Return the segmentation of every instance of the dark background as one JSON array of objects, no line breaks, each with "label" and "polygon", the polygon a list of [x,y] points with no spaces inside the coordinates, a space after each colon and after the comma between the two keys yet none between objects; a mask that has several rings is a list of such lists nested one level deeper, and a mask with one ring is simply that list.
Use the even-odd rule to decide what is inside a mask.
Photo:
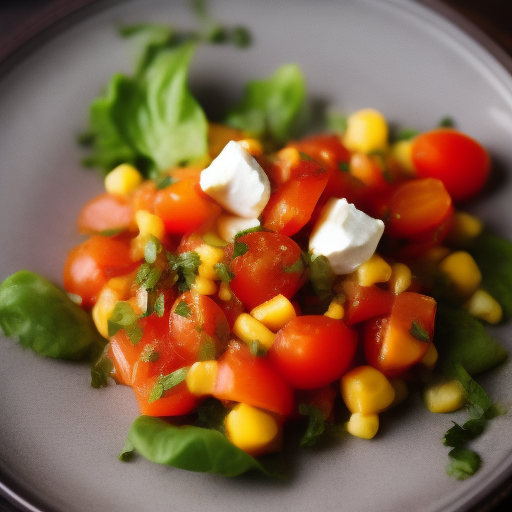
[{"label": "dark background", "polygon": [[[17,47],[48,25],[52,20],[65,15],[82,6],[92,1],[90,0],[0,0],[0,61]],[[440,0],[441,3],[463,16],[465,20],[473,24],[512,58],[512,17],[510,13],[512,4],[512,0]],[[486,503],[482,503],[478,508],[470,512],[512,512],[512,479],[508,486],[496,495],[490,497]],[[18,510],[0,496],[0,512],[17,512]]]}]

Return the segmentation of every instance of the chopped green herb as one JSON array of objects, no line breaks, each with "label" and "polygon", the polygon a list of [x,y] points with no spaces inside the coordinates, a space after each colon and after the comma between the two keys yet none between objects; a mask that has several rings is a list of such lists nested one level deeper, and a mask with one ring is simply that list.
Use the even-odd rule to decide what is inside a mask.
[{"label": "chopped green herb", "polygon": [[155,179],[156,189],[158,190],[162,190],[175,183],[176,183],[176,180],[169,174],[167,174],[162,176]]},{"label": "chopped green herb", "polygon": [[164,313],[165,309],[165,297],[163,293],[159,293],[153,305],[153,309],[156,314],[158,317],[162,317]]},{"label": "chopped green herb", "polygon": [[256,357],[265,357],[267,353],[267,349],[266,348],[258,339],[252,341],[248,344],[251,354]]},{"label": "chopped green herb", "polygon": [[446,468],[447,475],[454,477],[459,480],[464,480],[473,475],[477,472],[481,465],[481,457],[475,452],[466,448],[453,448],[449,453],[450,461]]},{"label": "chopped green herb", "polygon": [[249,247],[246,243],[242,242],[235,241],[234,246],[234,248],[232,258],[235,258],[243,255],[248,252],[249,248]]},{"label": "chopped green herb", "polygon": [[350,166],[349,162],[344,161],[340,161],[338,164],[338,169],[343,172],[349,172],[350,168]]},{"label": "chopped green herb", "polygon": [[313,406],[305,404],[299,404],[299,413],[308,418],[308,425],[306,431],[300,441],[300,447],[310,447],[316,444],[317,440],[321,437],[325,430],[325,418],[319,409]]},{"label": "chopped green herb", "polygon": [[427,332],[420,324],[417,320],[413,320],[410,331],[411,335],[418,340],[425,343],[429,343],[430,342],[430,338]]},{"label": "chopped green herb", "polygon": [[454,119],[448,116],[444,116],[440,121],[438,125],[440,127],[453,128],[455,125]]},{"label": "chopped green herb", "polygon": [[347,129],[347,116],[334,112],[328,112],[327,117],[327,126],[328,130],[336,133],[340,135],[345,133]]},{"label": "chopped green herb", "polygon": [[178,315],[186,318],[190,316],[191,314],[191,310],[187,303],[183,301],[180,301],[176,306],[174,310],[174,313]]},{"label": "chopped green herb", "polygon": [[170,270],[176,274],[176,282],[177,280],[179,290],[183,292],[189,290],[192,285],[195,281],[201,261],[199,255],[194,251],[190,251],[188,252],[182,253],[176,256],[168,252],[167,257]]},{"label": "chopped green herb", "polygon": [[285,273],[295,273],[302,272],[305,268],[304,262],[302,256],[299,256],[299,257],[295,263],[289,266],[284,266],[283,264],[283,269]]},{"label": "chopped green herb", "polygon": [[130,304],[124,301],[118,301],[115,306],[111,316],[108,320],[108,333],[109,337],[114,336],[119,330],[124,329],[130,340],[133,345],[136,345],[142,336],[142,330],[138,323],[138,317],[133,310]]},{"label": "chopped green herb", "polygon": [[214,265],[214,270],[216,271],[217,275],[221,281],[227,284],[234,278],[234,273],[230,270],[226,264],[222,263],[218,263]]},{"label": "chopped green herb", "polygon": [[310,280],[313,287],[314,291],[319,298],[323,300],[332,295],[332,286],[336,276],[331,267],[328,260],[325,256],[318,256],[316,257],[311,257],[309,268],[310,268]]},{"label": "chopped green herb", "polygon": [[216,353],[216,347],[214,342],[212,338],[205,333],[204,332],[201,338],[201,343],[198,358],[199,361],[207,361],[215,359]]},{"label": "chopped green herb", "polygon": [[150,264],[155,262],[159,253],[161,252],[163,248],[161,243],[155,236],[150,236],[150,239],[146,243],[144,249],[144,253],[145,261]]},{"label": "chopped green herb", "polygon": [[405,128],[398,132],[396,136],[396,141],[405,141],[410,140],[419,134],[418,130],[411,128]]},{"label": "chopped green herb", "polygon": [[185,379],[189,369],[189,367],[185,367],[177,370],[167,375],[159,377],[150,394],[148,401],[151,403],[161,398],[165,392],[182,383]]},{"label": "chopped green herb", "polygon": [[237,232],[234,237],[234,241],[236,241],[241,237],[247,234],[261,231],[263,230],[262,226],[257,226],[249,228],[248,228],[244,230]]},{"label": "chopped green herb", "polygon": [[112,361],[107,355],[109,345],[107,344],[104,349],[101,355],[91,368],[91,386],[96,389],[108,386],[108,379],[112,370],[114,366]]}]

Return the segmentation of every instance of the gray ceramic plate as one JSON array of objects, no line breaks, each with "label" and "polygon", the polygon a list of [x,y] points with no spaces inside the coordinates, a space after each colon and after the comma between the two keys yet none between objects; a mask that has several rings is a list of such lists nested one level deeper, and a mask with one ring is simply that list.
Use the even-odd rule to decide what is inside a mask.
[{"label": "gray ceramic plate", "polygon": [[[416,399],[411,405],[383,415],[382,430],[373,442],[349,438],[330,450],[305,452],[297,456],[293,478],[287,483],[245,478],[230,480],[161,467],[139,459],[127,465],[116,460],[138,408],[129,388],[113,387],[99,391],[89,388],[87,367],[39,358],[9,341],[0,338],[0,473],[3,489],[30,510],[77,512],[108,510],[112,512],[182,510],[304,511],[309,510],[381,511],[412,510],[424,512],[468,510],[512,475],[512,420],[509,414],[498,418],[474,446],[485,458],[479,475],[462,483],[449,478],[443,473],[448,454],[440,439],[454,416],[432,415]],[[456,119],[458,127],[484,142],[501,168],[512,169],[512,79],[505,67],[484,47],[447,20],[419,3],[403,0],[285,1],[211,0],[211,9],[216,18],[232,24],[244,23],[252,29],[255,41],[251,49],[201,48],[193,67],[192,84],[203,98],[221,92],[223,98],[234,99],[248,79],[266,76],[283,63],[298,62],[306,74],[311,96],[345,112],[368,106],[381,110],[394,123],[428,129],[448,114]],[[73,136],[85,127],[87,106],[114,71],[130,71],[131,57],[126,44],[117,38],[114,28],[118,22],[165,21],[188,27],[194,20],[185,1],[136,0],[104,4],[70,26],[64,24],[0,77],[0,280],[22,267],[39,272],[59,282],[66,251],[78,242],[73,223],[81,205],[101,190],[102,182],[95,173],[79,168],[80,153]],[[512,237],[511,187],[509,179],[489,198],[472,207],[497,232]],[[512,366],[506,365],[482,380],[494,398],[506,406],[512,406]],[[495,334],[512,349],[511,329],[501,327]]]}]

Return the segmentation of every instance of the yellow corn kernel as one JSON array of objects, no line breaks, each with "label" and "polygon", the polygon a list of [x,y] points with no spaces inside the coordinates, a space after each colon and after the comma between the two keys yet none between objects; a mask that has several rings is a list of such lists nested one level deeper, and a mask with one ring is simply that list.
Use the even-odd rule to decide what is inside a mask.
[{"label": "yellow corn kernel", "polygon": [[385,282],[389,280],[392,274],[392,268],[383,258],[376,254],[374,254],[369,260],[362,264],[356,269],[357,281],[360,286],[370,286],[376,283]]},{"label": "yellow corn kernel", "polygon": [[393,407],[398,405],[403,402],[407,399],[409,393],[407,384],[404,379],[400,378],[390,378],[390,383],[395,391],[395,396],[393,401],[389,407]]},{"label": "yellow corn kernel", "polygon": [[295,148],[290,147],[286,147],[277,152],[277,156],[278,160],[288,168],[292,169],[298,166],[301,162],[301,156],[299,151]]},{"label": "yellow corn kernel", "polygon": [[185,382],[190,393],[196,396],[200,396],[211,395],[214,390],[218,367],[217,361],[213,360],[207,361],[199,361],[194,363],[190,368],[186,376]]},{"label": "yellow corn kernel", "polygon": [[327,310],[324,314],[326,316],[331,318],[340,320],[343,319],[344,315],[344,308],[342,304],[337,299],[333,299],[329,305],[328,309]]},{"label": "yellow corn kernel", "polygon": [[443,413],[452,412],[461,408],[466,402],[466,393],[461,383],[457,380],[452,380],[444,383],[428,385],[424,391],[423,398],[427,407],[431,412],[438,413]]},{"label": "yellow corn kernel", "polygon": [[281,428],[274,416],[267,412],[244,403],[238,403],[227,415],[225,421],[225,433],[228,439],[236,446],[242,450],[254,456],[279,449],[281,434]]},{"label": "yellow corn kernel", "polygon": [[434,344],[432,343],[431,342],[427,350],[420,363],[427,368],[431,370],[434,369],[437,363],[438,359],[438,352]]},{"label": "yellow corn kernel", "polygon": [[344,401],[350,412],[368,414],[381,412],[391,405],[395,397],[395,390],[387,378],[378,370],[371,366],[365,365],[354,368],[344,375],[341,380],[341,393]]},{"label": "yellow corn kernel", "polygon": [[438,268],[450,282],[451,286],[459,298],[467,298],[475,292],[480,284],[482,277],[481,273],[473,257],[467,251],[457,251],[450,254],[439,263]]},{"label": "yellow corn kernel", "polygon": [[141,259],[144,255],[144,249],[151,236],[153,236],[159,240],[163,239],[165,232],[165,228],[161,218],[145,210],[138,210],[135,214],[135,221],[140,233],[131,241],[131,256],[134,261]]},{"label": "yellow corn kernel", "polygon": [[253,309],[249,314],[273,332],[276,332],[297,315],[294,308],[290,301],[283,295],[280,294]]},{"label": "yellow corn kernel", "polygon": [[91,311],[92,318],[99,333],[104,337],[108,339],[108,320],[111,316],[117,302],[126,298],[129,296],[134,277],[135,275],[131,274],[126,276],[122,276],[110,279],[100,292],[98,298]]},{"label": "yellow corn kernel", "polygon": [[233,333],[248,345],[256,341],[266,349],[269,349],[275,340],[276,335],[257,319],[246,313],[241,313],[236,319],[233,325]]},{"label": "yellow corn kernel", "polygon": [[209,155],[211,159],[215,159],[228,142],[232,140],[236,141],[244,139],[244,133],[241,131],[221,124],[213,123],[209,123],[208,128],[208,139]]},{"label": "yellow corn kernel", "polygon": [[364,414],[362,413],[352,413],[346,425],[347,431],[353,436],[364,439],[372,439],[377,433],[379,426],[379,417],[377,413]]},{"label": "yellow corn kernel", "polygon": [[348,149],[352,151],[358,151],[366,153],[386,149],[388,138],[388,126],[385,118],[379,111],[372,109],[364,109],[353,113],[347,118],[347,128],[343,138],[343,142]]},{"label": "yellow corn kernel", "polygon": [[411,284],[412,278],[412,274],[410,268],[406,265],[402,263],[394,263],[391,267],[392,271],[391,276],[388,282],[389,288],[393,293],[398,294],[403,292],[407,290]]},{"label": "yellow corn kernel", "polygon": [[232,294],[228,284],[221,282],[219,288],[218,295],[221,300],[226,302],[230,300],[232,296]]},{"label": "yellow corn kernel", "polygon": [[473,316],[492,324],[498,324],[502,319],[503,313],[501,305],[488,293],[482,289],[477,289],[467,302],[462,306]]},{"label": "yellow corn kernel", "polygon": [[396,160],[403,170],[407,172],[408,174],[415,175],[415,168],[412,159],[412,139],[398,141],[391,146],[391,153],[392,157]]},{"label": "yellow corn kernel", "polygon": [[120,195],[125,195],[134,192],[143,179],[142,176],[136,168],[128,164],[121,164],[108,173],[104,182],[106,191],[113,194]]},{"label": "yellow corn kernel", "polygon": [[198,270],[199,275],[211,280],[218,280],[219,278],[215,269],[214,266],[219,263],[224,259],[224,251],[221,247],[216,247],[206,244],[202,244],[195,249],[201,260]]},{"label": "yellow corn kernel", "polygon": [[259,140],[251,138],[246,139],[242,139],[237,141],[240,146],[246,151],[250,153],[253,156],[261,156],[263,153],[263,149],[261,144]]},{"label": "yellow corn kernel", "polygon": [[453,218],[453,225],[446,239],[447,243],[457,247],[463,247],[467,246],[479,235],[480,235],[483,229],[483,224],[480,219],[466,212],[460,211],[455,211]]},{"label": "yellow corn kernel", "polygon": [[195,290],[198,293],[202,295],[214,295],[217,291],[217,284],[213,280],[206,278],[201,275],[197,275],[194,282],[191,286],[191,289]]}]

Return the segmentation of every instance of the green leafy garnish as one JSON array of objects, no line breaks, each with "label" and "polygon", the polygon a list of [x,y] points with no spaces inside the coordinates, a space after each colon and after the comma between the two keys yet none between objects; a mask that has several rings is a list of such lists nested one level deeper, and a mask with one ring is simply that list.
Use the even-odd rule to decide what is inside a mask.
[{"label": "green leafy garnish", "polygon": [[24,346],[43,356],[66,359],[82,359],[93,352],[97,354],[102,350],[106,342],[98,333],[89,315],[79,306],[72,301],[66,293],[44,278],[28,271],[19,271],[5,279],[0,286],[0,327],[6,336],[17,340]]},{"label": "green leafy garnish", "polygon": [[144,249],[144,257],[146,262],[150,264],[155,263],[158,255],[163,249],[161,242],[154,236],[150,236],[150,239],[146,243]]},{"label": "green leafy garnish", "polygon": [[230,111],[225,121],[228,125],[246,132],[251,136],[265,141],[272,146],[278,146],[283,144],[295,134],[300,115],[303,111],[306,94],[306,90],[304,78],[298,66],[293,64],[288,64],[280,68],[269,78],[265,80],[258,80],[250,82],[246,85],[244,97],[238,106]]},{"label": "green leafy garnish", "polygon": [[314,291],[319,298],[323,300],[332,295],[332,286],[336,276],[329,263],[329,262],[325,256],[318,256],[316,257],[311,257],[309,268],[310,270],[310,280],[313,287]]},{"label": "green leafy garnish", "polygon": [[418,130],[411,128],[404,128],[397,133],[395,139],[397,142],[400,141],[405,141],[413,139],[413,138],[419,134]]},{"label": "green leafy garnish", "polygon": [[125,301],[117,302],[111,315],[108,321],[108,333],[109,337],[114,336],[119,330],[124,329],[132,344],[136,345],[141,338],[143,333],[138,321],[138,317],[129,303]]},{"label": "green leafy garnish", "polygon": [[234,248],[232,256],[232,258],[235,258],[243,255],[248,252],[249,248],[248,244],[241,242],[235,241],[234,244]]},{"label": "green leafy garnish", "polygon": [[186,318],[190,316],[191,314],[191,310],[187,303],[183,301],[180,301],[176,306],[174,310],[174,313],[178,315]]},{"label": "green leafy garnish", "polygon": [[185,379],[189,369],[189,367],[185,367],[177,370],[167,375],[159,377],[152,390],[148,399],[149,403],[151,403],[161,398],[165,392],[173,388],[183,382]]},{"label": "green leafy garnish", "polygon": [[160,356],[153,345],[146,345],[143,349],[140,358],[142,362],[157,362]]},{"label": "green leafy garnish", "polygon": [[214,265],[214,270],[216,271],[217,275],[221,281],[227,284],[234,278],[234,274],[228,267],[225,263],[218,263]]},{"label": "green leafy garnish", "polygon": [[169,253],[167,254],[167,258],[169,266],[169,270],[175,273],[178,289],[182,292],[189,290],[191,286],[195,283],[196,276],[198,275],[198,269],[201,262],[199,255],[194,251],[187,251],[189,252],[182,253],[176,256]]},{"label": "green leafy garnish", "polygon": [[336,112],[329,111],[327,114],[327,129],[340,135],[342,135],[346,132],[347,128],[347,116]]},{"label": "green leafy garnish", "polygon": [[289,266],[284,266],[283,264],[283,269],[285,273],[296,273],[301,272],[305,269],[305,265],[301,254],[297,260],[296,262]]},{"label": "green leafy garnish", "polygon": [[147,416],[140,416],[133,423],[130,429],[125,446],[120,456],[121,460],[126,461],[131,459],[136,451],[152,462],[191,471],[214,473],[228,477],[236,476],[251,470],[256,470],[268,476],[279,476],[265,468],[263,464],[234,445],[220,431],[194,426],[174,426],[161,419]]},{"label": "green leafy garnish", "polygon": [[313,406],[305,404],[299,404],[299,413],[308,418],[308,425],[306,431],[300,441],[300,447],[312,447],[324,433],[325,429],[325,417],[319,409]]},{"label": "green leafy garnish", "polygon": [[410,332],[412,336],[420,341],[425,343],[429,343],[430,342],[430,338],[426,330],[420,325],[418,321],[414,320],[412,323],[411,327]]},{"label": "green leafy garnish", "polygon": [[455,122],[453,118],[449,116],[445,116],[439,121],[438,126],[441,127],[452,128],[455,126]]},{"label": "green leafy garnish", "polygon": [[106,387],[108,384],[108,379],[114,366],[112,360],[106,355],[110,344],[107,344],[104,349],[102,353],[95,363],[91,366],[91,387],[96,388]]},{"label": "green leafy garnish", "polygon": [[466,448],[453,448],[449,453],[450,461],[446,468],[446,473],[451,476],[459,480],[464,480],[477,472],[481,465],[481,457],[475,452]]}]

